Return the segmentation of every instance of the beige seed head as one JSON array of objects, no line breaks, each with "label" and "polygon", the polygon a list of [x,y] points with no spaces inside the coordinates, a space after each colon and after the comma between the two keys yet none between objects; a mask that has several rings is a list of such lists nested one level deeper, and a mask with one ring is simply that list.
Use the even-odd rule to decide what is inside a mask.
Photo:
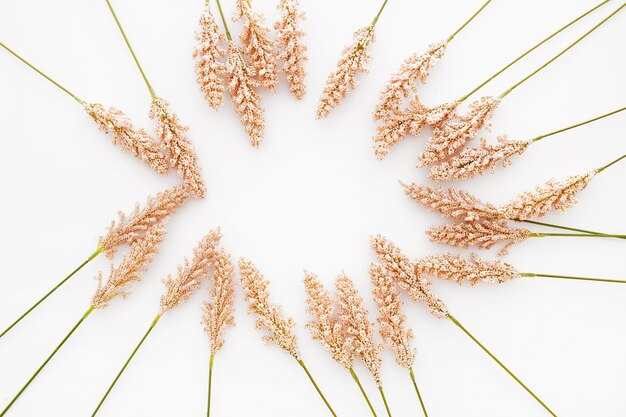
[{"label": "beige seed head", "polygon": [[410,108],[405,111],[397,111],[385,118],[383,124],[377,127],[377,133],[374,139],[374,148],[376,157],[381,160],[385,158],[392,147],[409,134],[415,135],[419,135],[423,127],[425,126],[428,113],[428,109],[416,98],[411,104]]},{"label": "beige seed head", "polygon": [[211,353],[214,354],[223,347],[223,335],[226,327],[234,325],[234,299],[235,293],[234,278],[234,266],[230,256],[224,250],[220,249],[216,254],[212,262],[214,272],[211,279],[211,286],[209,290],[209,300],[204,303],[202,320],[205,331],[209,336],[211,347]]},{"label": "beige seed head", "polygon": [[256,315],[256,325],[258,329],[265,329],[269,333],[262,338],[268,343],[274,343],[292,356],[297,360],[301,360],[298,348],[296,335],[293,331],[296,322],[291,318],[282,318],[282,307],[271,304],[269,291],[268,289],[269,283],[258,270],[253,263],[240,257],[239,264],[239,268],[244,291],[244,297],[249,304],[249,314]]},{"label": "beige seed head", "polygon": [[337,64],[337,69],[329,75],[319,101],[317,109],[317,118],[320,119],[327,116],[347,95],[351,89],[355,89],[359,84],[355,77],[361,72],[365,73],[368,71],[366,65],[372,58],[368,48],[375,38],[374,26],[370,25],[357,30],[354,34],[354,42],[345,48],[342,55]]},{"label": "beige seed head", "polygon": [[224,41],[224,37],[220,32],[208,3],[200,19],[200,29],[196,34],[196,39],[198,43],[194,51],[193,56],[196,60],[195,67],[197,77],[196,79],[206,100],[211,107],[216,110],[223,104],[224,88],[225,90],[224,81],[226,73],[226,65],[220,60],[225,57],[226,51],[220,47],[220,43]]},{"label": "beige seed head", "polygon": [[519,273],[514,267],[507,263],[497,260],[491,261],[483,260],[475,254],[471,255],[471,261],[460,255],[455,255],[447,253],[424,257],[415,262],[420,273],[445,280],[456,281],[460,285],[465,281],[469,281],[473,287],[479,281],[498,284],[506,282],[514,278],[520,277]]},{"label": "beige seed head", "polygon": [[274,27],[277,32],[277,45],[279,49],[278,59],[284,61],[280,71],[286,74],[292,95],[298,99],[302,98],[306,91],[305,80],[306,72],[304,68],[304,64],[308,59],[306,55],[307,47],[303,39],[305,32],[301,29],[299,20],[305,20],[305,14],[299,10],[299,4],[297,0],[280,0],[278,6],[281,13],[280,19],[276,22]]}]

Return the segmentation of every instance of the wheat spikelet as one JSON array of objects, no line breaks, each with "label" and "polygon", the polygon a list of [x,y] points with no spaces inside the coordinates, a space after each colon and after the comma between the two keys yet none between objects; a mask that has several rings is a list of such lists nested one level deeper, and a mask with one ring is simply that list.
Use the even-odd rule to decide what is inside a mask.
[{"label": "wheat spikelet", "polygon": [[458,155],[453,157],[450,161],[444,161],[441,165],[432,167],[429,176],[432,180],[438,181],[443,180],[462,180],[471,178],[477,175],[482,175],[484,171],[488,170],[495,171],[496,165],[500,162],[504,168],[511,163],[510,158],[517,154],[522,154],[532,142],[527,140],[522,141],[516,140],[510,140],[503,136],[499,136],[497,145],[489,145],[483,137],[480,148],[465,148]]},{"label": "wheat spikelet", "polygon": [[269,298],[270,294],[268,289],[269,283],[261,274],[252,262],[242,258],[239,259],[239,268],[244,291],[244,297],[249,304],[249,313],[256,315],[256,325],[258,329],[265,329],[270,333],[262,338],[267,342],[275,344],[298,360],[300,359],[296,336],[293,330],[295,323],[292,318],[282,318],[282,309],[280,306],[272,305]]},{"label": "wheat spikelet", "polygon": [[253,11],[249,3],[245,0],[236,0],[236,7],[233,16],[233,21],[237,21],[243,18],[243,27],[240,37],[246,55],[248,56],[250,68],[254,71],[256,77],[263,86],[273,91],[276,87],[278,74],[274,41],[268,39],[269,28],[262,24],[262,19],[261,15]]},{"label": "wheat spikelet", "polygon": [[134,156],[147,163],[152,169],[161,174],[166,174],[169,168],[166,156],[160,150],[158,144],[153,141],[145,130],[135,128],[123,112],[115,108],[111,107],[107,110],[99,103],[89,103],[84,105],[84,109],[94,120],[102,131],[106,133],[112,133],[113,137],[113,143],[118,145],[125,151],[129,152]]},{"label": "wheat spikelet", "polygon": [[209,335],[211,346],[211,353],[214,354],[223,347],[223,334],[226,327],[234,325],[234,298],[235,294],[234,279],[234,266],[230,256],[224,250],[220,249],[216,254],[212,262],[214,273],[211,279],[211,286],[209,290],[209,300],[204,303],[202,321],[204,325],[205,332]]},{"label": "wheat spikelet", "polygon": [[419,135],[426,122],[428,110],[417,98],[410,103],[410,108],[402,112],[397,111],[385,118],[383,124],[377,127],[377,133],[374,139],[374,148],[376,157],[381,160],[385,158],[392,147],[409,134]]},{"label": "wheat spikelet", "polygon": [[194,151],[191,143],[186,134],[188,127],[181,125],[178,116],[169,110],[169,102],[161,98],[155,98],[152,102],[149,114],[150,118],[156,121],[156,133],[159,138],[162,147],[167,150],[170,158],[170,163],[177,171],[179,175],[192,194],[198,198],[204,198],[206,190],[201,175],[201,170],[197,161],[197,156]]},{"label": "wheat spikelet", "polygon": [[96,291],[92,298],[91,306],[98,309],[105,308],[112,299],[118,296],[126,297],[128,294],[128,289],[132,283],[140,280],[142,273],[147,270],[147,266],[158,252],[158,246],[163,239],[166,231],[165,226],[165,220],[160,223],[152,226],[146,231],[144,237],[132,243],[130,253],[124,257],[121,263],[118,267],[112,267],[107,281],[103,283],[102,272],[99,273],[98,279],[99,283]]},{"label": "wheat spikelet", "polygon": [[440,188],[438,190],[428,186],[412,184],[408,185],[402,184],[407,195],[423,207],[427,209],[436,211],[444,217],[450,217],[458,220],[471,221],[482,219],[497,219],[501,218],[501,214],[496,207],[488,203],[484,203],[469,193],[464,191],[458,191],[451,188],[446,191]]},{"label": "wheat spikelet", "polygon": [[403,253],[391,241],[380,235],[376,235],[371,238],[370,243],[378,259],[383,265],[389,277],[403,289],[408,292],[412,299],[416,301],[423,301],[428,307],[434,316],[440,318],[446,317],[448,313],[446,306],[431,292],[429,287],[432,283],[425,277],[423,277],[415,267]]},{"label": "wheat spikelet", "polygon": [[595,175],[597,171],[593,171],[580,175],[573,175],[561,181],[550,180],[544,186],[539,186],[532,192],[526,192],[518,196],[512,201],[501,207],[500,211],[503,217],[511,219],[524,220],[528,220],[544,216],[552,210],[558,210],[562,212],[571,207],[576,203],[576,195],[586,187]]},{"label": "wheat spikelet", "polygon": [[203,237],[194,249],[194,255],[191,262],[185,258],[183,266],[179,266],[177,276],[174,280],[170,274],[163,282],[166,288],[166,293],[160,298],[161,314],[162,314],[188,299],[189,297],[201,284],[200,280],[208,275],[208,266],[215,258],[217,250],[221,237],[221,233],[219,228],[211,231]]},{"label": "wheat spikelet", "polygon": [[263,136],[264,128],[263,108],[261,106],[261,98],[259,94],[256,90],[259,84],[253,77],[250,69],[245,61],[240,48],[231,40],[228,47],[227,76],[227,86],[231,95],[233,106],[237,112],[241,115],[241,122],[249,138],[250,142],[253,147],[259,147],[261,141]]},{"label": "wheat spikelet", "polygon": [[499,260],[491,261],[484,260],[475,254],[471,255],[471,261],[460,255],[454,255],[449,253],[441,254],[424,257],[416,261],[416,266],[421,273],[445,280],[455,281],[460,285],[465,281],[469,281],[473,287],[479,281],[498,284],[506,282],[512,279],[520,277],[519,273],[514,267],[509,264]]},{"label": "wheat spikelet", "polygon": [[358,85],[356,77],[359,72],[367,72],[366,64],[371,60],[371,56],[367,49],[375,39],[374,26],[370,25],[357,30],[354,34],[354,39],[353,43],[345,48],[342,55],[337,64],[337,69],[329,75],[318,104],[317,113],[317,119],[325,117],[345,98],[351,89],[355,89]]},{"label": "wheat spikelet", "polygon": [[510,246],[528,239],[532,234],[529,230],[523,229],[511,228],[503,221],[483,220],[481,223],[477,222],[464,222],[457,224],[450,224],[432,227],[426,231],[432,241],[459,247],[466,248],[472,246],[476,246],[482,249],[489,249],[496,244],[501,243],[505,243],[505,245],[499,253],[501,256],[507,254]]},{"label": "wheat spikelet", "polygon": [[353,347],[353,337],[346,334],[344,322],[334,315],[334,308],[332,299],[319,280],[314,274],[305,271],[304,278],[304,284],[307,297],[307,310],[313,318],[306,325],[310,332],[314,340],[319,340],[327,351],[332,355],[333,359],[347,369],[352,368],[355,354]]},{"label": "wheat spikelet", "polygon": [[373,376],[378,387],[382,386],[380,370],[382,360],[380,358],[381,346],[375,344],[374,337],[374,324],[369,321],[367,317],[368,313],[363,304],[363,300],[359,295],[351,279],[342,273],[336,280],[337,297],[339,308],[339,314],[344,325],[346,333],[352,338],[356,354],[364,363]]},{"label": "wheat spikelet", "polygon": [[402,99],[408,97],[411,91],[416,91],[416,84],[418,80],[424,83],[429,74],[430,68],[438,62],[445,52],[447,44],[443,41],[429,46],[426,52],[419,54],[415,53],[405,60],[398,71],[393,74],[382,90],[379,95],[379,101],[373,113],[374,120],[385,120],[399,110]]},{"label": "wheat spikelet", "polygon": [[149,196],[143,209],[137,204],[133,212],[128,216],[121,212],[118,213],[119,221],[112,221],[107,234],[99,239],[99,248],[105,253],[107,257],[112,258],[120,245],[127,244],[131,244],[142,238],[148,229],[166,219],[187,201],[189,195],[184,185],[179,185],[158,193],[155,197]]},{"label": "wheat spikelet", "polygon": [[211,107],[216,110],[223,104],[224,88],[224,80],[226,73],[226,66],[221,60],[227,52],[219,46],[224,40],[223,34],[219,33],[219,29],[210,8],[208,3],[200,19],[200,29],[196,34],[196,39],[198,43],[194,51],[193,56],[196,60],[195,69],[197,77],[196,79],[206,100]]},{"label": "wheat spikelet", "polygon": [[299,4],[297,0],[280,0],[278,6],[281,11],[281,16],[274,26],[277,33],[277,45],[279,49],[278,59],[284,61],[280,71],[286,74],[292,95],[298,99],[302,98],[306,90],[304,79],[306,74],[304,67],[304,62],[308,60],[306,55],[307,47],[302,39],[306,33],[300,28],[299,20],[305,20],[305,14],[299,10]]},{"label": "wheat spikelet", "polygon": [[369,272],[371,281],[373,285],[374,300],[377,304],[379,308],[379,316],[378,321],[380,328],[380,333],[385,344],[389,347],[394,350],[398,364],[407,369],[411,368],[415,360],[415,349],[410,345],[413,338],[413,332],[406,325],[406,317],[402,311],[403,304],[400,298],[400,295],[393,281],[385,272],[384,268],[380,265],[371,262]]}]

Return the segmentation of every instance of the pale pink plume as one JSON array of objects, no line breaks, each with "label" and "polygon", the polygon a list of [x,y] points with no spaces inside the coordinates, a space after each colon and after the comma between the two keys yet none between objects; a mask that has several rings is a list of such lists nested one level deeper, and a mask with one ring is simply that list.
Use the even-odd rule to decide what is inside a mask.
[{"label": "pale pink plume", "polygon": [[305,80],[306,72],[304,68],[304,64],[308,59],[306,55],[307,47],[303,39],[305,33],[300,26],[300,20],[305,20],[305,14],[299,8],[298,0],[280,0],[278,6],[281,12],[281,16],[274,26],[277,33],[277,45],[279,49],[278,58],[283,61],[282,67],[280,69],[287,77],[292,95],[298,99],[302,98],[306,91]]},{"label": "pale pink plume", "polygon": [[197,77],[196,79],[206,100],[211,107],[216,110],[223,104],[223,99],[225,87],[226,66],[222,59],[226,56],[226,51],[219,46],[224,40],[224,36],[219,31],[219,29],[208,3],[200,19],[200,29],[196,34],[196,39],[198,43],[194,51],[193,56],[196,60],[195,69]]},{"label": "pale pink plume", "polygon": [[211,353],[214,354],[224,345],[223,336],[226,327],[234,325],[234,298],[235,294],[234,273],[234,266],[229,254],[220,248],[215,255],[211,263],[214,272],[211,278],[211,285],[209,289],[209,300],[204,303],[202,321],[204,325],[205,332],[209,335],[211,346]]},{"label": "pale pink plume", "polygon": [[381,160],[385,158],[392,147],[409,134],[415,135],[419,135],[422,129],[426,124],[428,110],[417,98],[410,103],[410,108],[404,111],[395,111],[384,119],[383,123],[377,127],[377,133],[374,139],[374,148],[376,157]]},{"label": "pale pink plume", "polygon": [[460,286],[464,281],[469,281],[473,287],[479,281],[498,284],[503,283],[515,278],[519,278],[520,274],[514,267],[507,263],[498,260],[490,261],[481,259],[477,254],[471,254],[471,261],[460,255],[455,255],[447,253],[420,258],[416,263],[418,269],[423,274],[445,280],[456,281]]}]

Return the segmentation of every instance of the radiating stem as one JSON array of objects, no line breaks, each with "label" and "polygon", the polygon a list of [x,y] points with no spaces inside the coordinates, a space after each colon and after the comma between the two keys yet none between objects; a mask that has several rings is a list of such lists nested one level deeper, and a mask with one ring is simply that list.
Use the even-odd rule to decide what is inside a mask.
[{"label": "radiating stem", "polygon": [[216,1],[220,15],[226,34],[227,39],[232,42],[232,38],[230,33],[228,27],[221,5],[220,0],[216,0]]},{"label": "radiating stem", "polygon": [[84,105],[85,103],[84,101],[46,74],[22,57],[3,43],[0,41],[0,46],[6,50],[25,64],[42,76],[56,86],[66,93],[79,103],[79,104]]},{"label": "radiating stem", "polygon": [[382,12],[387,4],[388,0],[384,0],[383,4],[382,5],[377,14],[373,20],[371,24],[371,26],[375,26]]},{"label": "radiating stem", "polygon": [[540,277],[560,279],[578,280],[589,281],[603,282],[614,283],[626,283],[626,280],[620,280],[600,278],[590,277],[571,276],[565,275],[542,274],[538,273],[520,273],[520,276],[525,277]]},{"label": "radiating stem", "polygon": [[4,409],[0,414],[0,417],[4,416],[21,395],[28,387],[44,368],[82,323],[91,313],[94,309],[94,307],[90,306],[80,319],[67,334],[57,346],[31,377]]},{"label": "radiating stem", "polygon": [[118,27],[131,54],[139,70],[150,93],[152,98],[155,99],[157,98],[156,94],[149,81],[143,69],[140,64],[136,55],[130,43],[120,22],[109,0],[105,0]]},{"label": "radiating stem", "polygon": [[416,382],[414,374],[412,367],[410,368],[409,369],[409,373],[413,386],[415,390],[421,406],[423,413],[425,417],[428,417],[428,412],[427,414],[426,408]]},{"label": "radiating stem", "polygon": [[297,360],[297,361],[303,369],[307,375],[309,379],[314,386],[319,395],[322,399],[329,410],[334,417],[338,417],[328,402],[323,394],[312,376],[302,360],[298,359]]},{"label": "radiating stem", "polygon": [[626,158],[626,154],[623,155],[604,166],[596,170],[596,173],[600,173],[613,165]]},{"label": "radiating stem", "polygon": [[619,238],[623,239],[626,238],[626,235],[620,234],[589,234],[583,233],[585,234],[569,233],[531,233],[529,237],[576,237],[599,238]]},{"label": "radiating stem", "polygon": [[585,125],[592,122],[599,120],[626,110],[626,106],[621,108],[610,112],[576,124],[557,130],[538,136],[532,139],[531,142],[536,142],[542,139],[574,128]]},{"label": "radiating stem", "polygon": [[99,248],[73,271],[48,292],[27,310],[18,318],[7,328],[0,334],[0,338],[7,333],[16,325],[38,306],[60,287],[80,270],[88,263],[96,257],[101,253],[102,253],[102,249]]},{"label": "radiating stem", "polygon": [[93,412],[92,417],[96,415],[113,388],[133,358],[148,336],[154,328],[160,319],[162,315],[157,314],[150,326],[122,367],[118,373]]},{"label": "radiating stem", "polygon": [[464,327],[461,324],[455,317],[448,313],[448,318],[468,336],[504,370],[521,386],[540,404],[549,412],[552,416],[557,417],[555,413],[535,394],[513,373],[481,343]]},{"label": "radiating stem", "polygon": [[378,388],[382,399],[387,413],[388,417],[392,417],[387,401],[386,397],[384,393],[382,386],[379,386]]},{"label": "radiating stem", "polygon": [[446,43],[448,43],[463,29],[491,2],[491,0],[487,0],[471,17],[467,20],[451,35],[447,38]]},{"label": "radiating stem", "polygon": [[211,401],[212,378],[213,367],[214,361],[214,356],[213,352],[210,356],[209,369],[208,390],[207,414],[207,417],[210,417]]},{"label": "radiating stem", "polygon": [[[509,220],[531,224],[558,229],[580,232],[587,234],[600,235],[607,237],[606,233],[591,231],[589,230],[570,227],[547,223],[530,220],[509,219]],[[616,237],[619,238],[624,238],[622,237]]]},{"label": "radiating stem", "polygon": [[371,412],[374,417],[378,417],[365,391],[358,377],[352,368],[349,369],[350,374],[355,382],[358,386],[360,391],[366,402]]},{"label": "radiating stem", "polygon": [[494,74],[471,91],[457,101],[463,102],[477,91],[497,77],[503,72],[518,62],[539,47],[569,27],[597,9],[609,2],[611,0],[604,0],[599,4],[584,13],[557,30],[541,41],[533,46]]},{"label": "radiating stem", "polygon": [[615,15],[622,9],[626,6],[626,3],[623,3],[620,7],[589,30],[563,50],[534,71],[515,84],[507,90],[502,93],[499,97],[501,99],[508,95],[510,93],[516,88],[548,66],[557,59],[568,51],[602,25]]}]

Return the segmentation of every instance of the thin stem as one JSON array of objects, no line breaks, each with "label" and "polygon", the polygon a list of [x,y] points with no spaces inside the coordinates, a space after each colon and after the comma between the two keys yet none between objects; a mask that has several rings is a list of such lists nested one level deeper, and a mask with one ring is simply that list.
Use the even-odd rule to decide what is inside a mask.
[{"label": "thin stem", "polygon": [[216,1],[220,15],[226,34],[228,41],[232,41],[232,38],[229,30],[228,27],[221,5],[220,0],[216,0]]},{"label": "thin stem", "polygon": [[6,50],[25,64],[42,76],[56,86],[66,93],[79,103],[84,106],[85,102],[66,88],[50,77],[18,54],[7,46],[4,43],[0,42],[0,46]]},{"label": "thin stem", "polygon": [[536,273],[520,273],[520,276],[525,277],[540,277],[562,279],[576,280],[591,281],[601,282],[616,283],[626,283],[626,280],[604,279],[605,278],[585,277],[574,276],[560,275],[544,274]]},{"label": "thin stem", "polygon": [[510,93],[516,88],[548,66],[557,59],[568,51],[602,25],[615,15],[622,9],[626,6],[626,3],[623,3],[620,7],[589,30],[563,50],[534,71],[515,84],[507,90],[502,93],[499,97],[501,99],[508,95]]},{"label": "thin stem", "polygon": [[448,43],[463,29],[491,2],[491,0],[487,0],[471,17],[467,20],[451,35],[447,38],[446,43]]},{"label": "thin stem", "polygon": [[384,393],[382,386],[379,386],[378,388],[382,399],[387,413],[388,417],[392,417],[387,401],[386,397]]},{"label": "thin stem", "polygon": [[557,30],[541,41],[533,46],[494,74],[460,99],[457,101],[463,102],[477,91],[497,77],[503,72],[518,62],[539,47],[569,27],[597,9],[609,2],[611,0],[604,0],[599,4],[584,13]]},{"label": "thin stem", "polygon": [[625,154],[620,157],[616,159],[604,166],[596,170],[596,173],[600,173],[611,166],[626,158],[626,154]]},{"label": "thin stem", "polygon": [[409,373],[413,386],[415,390],[421,406],[423,413],[425,417],[428,417],[428,412],[427,414],[426,408],[416,382],[414,374],[412,367],[410,368],[409,369]]},{"label": "thin stem", "polygon": [[360,391],[366,402],[371,412],[374,417],[378,417],[365,391],[358,377],[352,368],[349,369],[350,374],[355,382],[358,386]]},{"label": "thin stem", "polygon": [[589,234],[583,233],[585,234],[569,233],[531,233],[529,237],[584,237],[607,238],[622,238],[620,239],[626,238],[626,235],[622,234]]},{"label": "thin stem", "polygon": [[296,359],[307,375],[309,379],[314,386],[319,395],[322,399],[329,410],[334,417],[338,417],[334,411],[328,402],[323,394],[312,376],[302,360],[298,359]]},{"label": "thin stem", "polygon": [[3,417],[17,400],[49,362],[82,323],[91,313],[94,309],[91,305],[80,319],[67,334],[42,364],[31,377],[4,409],[0,414],[0,417]]},{"label": "thin stem", "polygon": [[157,98],[156,94],[149,81],[148,80],[146,75],[140,64],[136,55],[115,12],[109,0],[105,0],[117,25],[132,56],[136,64],[153,99]]},{"label": "thin stem", "polygon": [[618,113],[626,110],[626,106],[621,108],[610,112],[576,124],[557,130],[538,136],[532,139],[531,142],[536,142],[542,139],[574,128],[582,126],[587,124],[604,118]]},{"label": "thin stem", "polygon": [[461,324],[455,317],[448,313],[448,318],[468,336],[504,370],[521,386],[554,417],[557,417],[555,413],[535,394],[513,373],[481,343],[463,326]]},{"label": "thin stem", "polygon": [[92,417],[96,415],[113,388],[133,358],[148,336],[154,328],[160,319],[162,315],[157,314],[150,326],[122,367],[118,373],[93,412]]},{"label": "thin stem", "polygon": [[212,376],[214,360],[214,355],[213,352],[210,356],[209,369],[208,390],[207,414],[207,417],[210,417],[211,401]]},{"label": "thin stem", "polygon": [[53,293],[87,264],[101,253],[102,253],[102,249],[99,248],[91,255],[81,264],[66,277],[61,281],[34,304],[27,310],[18,318],[7,328],[0,334],[0,338],[7,333],[23,319]]},{"label": "thin stem", "polygon": [[513,221],[526,223],[538,225],[553,228],[573,231],[596,235],[602,235],[606,236],[607,234],[601,232],[597,232],[584,229],[575,228],[553,224],[535,221],[530,220],[508,219]]},{"label": "thin stem", "polygon": [[382,5],[377,14],[373,20],[371,24],[371,26],[375,26],[382,12],[387,4],[388,0],[384,0],[383,4]]}]

